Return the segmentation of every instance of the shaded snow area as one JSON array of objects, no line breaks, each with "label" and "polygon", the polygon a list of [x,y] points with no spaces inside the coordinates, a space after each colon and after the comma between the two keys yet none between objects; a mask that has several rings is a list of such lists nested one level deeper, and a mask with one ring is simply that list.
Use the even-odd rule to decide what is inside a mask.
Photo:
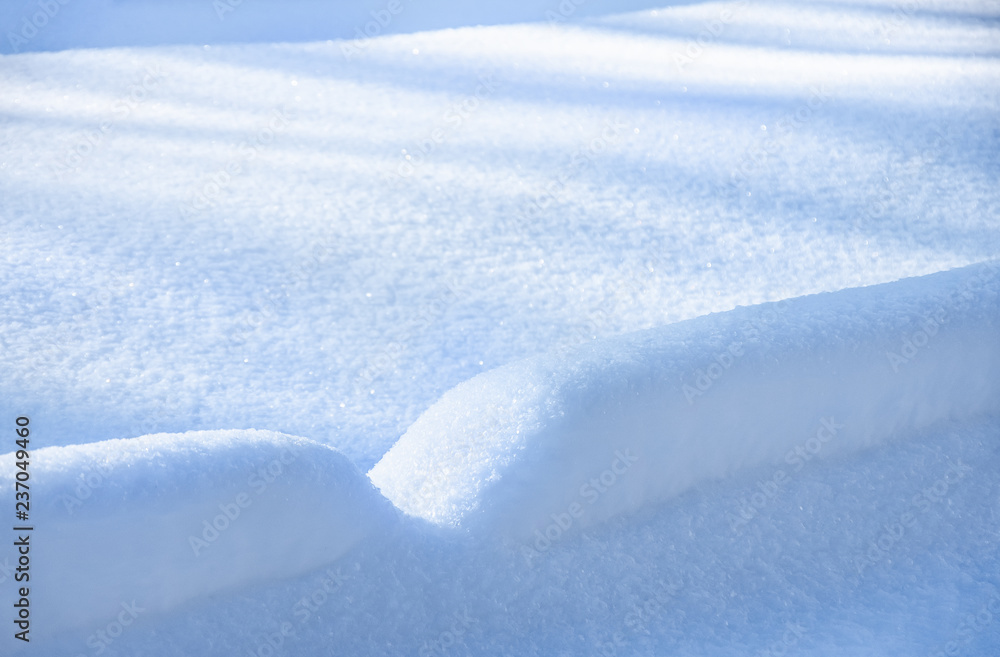
[{"label": "shaded snow area", "polygon": [[[650,3],[573,2],[203,2],[18,0],[0,5],[0,511],[0,654],[51,657],[429,655],[647,656],[824,655],[994,655],[1000,650],[1000,26],[1000,5],[986,0]],[[30,472],[30,581],[24,581],[14,499]],[[16,418],[30,418],[30,453],[17,453]],[[30,608],[30,643],[15,639],[17,613]]]}]

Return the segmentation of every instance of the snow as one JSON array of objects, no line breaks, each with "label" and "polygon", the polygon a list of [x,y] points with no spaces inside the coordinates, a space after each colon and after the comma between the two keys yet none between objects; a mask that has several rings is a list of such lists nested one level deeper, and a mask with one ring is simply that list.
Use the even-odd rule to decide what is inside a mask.
[{"label": "snow", "polygon": [[[565,22],[571,19],[662,5],[646,0],[569,0],[565,3],[541,3],[536,0],[481,0],[475,3],[461,3],[450,0],[363,0],[355,3],[342,0],[171,0],[129,0],[125,3],[106,0],[8,0],[6,9],[0,17],[0,29],[6,38],[0,44],[0,53],[97,47],[269,42],[304,42],[334,39],[365,39],[390,34],[466,26],[539,21]],[[25,26],[25,18],[39,26],[34,32]],[[51,19],[35,18],[40,11]]]},{"label": "snow", "polygon": [[[8,620],[0,652],[30,655],[566,655],[993,654],[1000,643],[998,288],[998,5],[984,1],[695,2],[665,6],[639,2],[410,3],[372,38],[347,41],[389,3],[232,2],[221,17],[212,2],[5,2],[0,17],[0,422],[30,416],[35,534],[32,646],[17,645]],[[11,609],[15,534],[4,530],[0,550],[0,603]],[[0,500],[12,505],[15,450],[11,433],[0,448]],[[204,531],[243,494],[249,503],[212,542]],[[9,37],[47,6],[49,19],[22,43]],[[251,477],[277,461],[282,473],[258,495]]]},{"label": "snow", "polygon": [[706,480],[725,478],[747,467],[855,451],[950,420],[964,420],[1000,412],[1000,262],[905,281],[811,296],[711,315],[518,362],[481,374],[449,391],[409,428],[370,473],[373,482],[402,510],[436,523],[496,531],[521,539],[583,527],[662,502]]},{"label": "snow", "polygon": [[[39,450],[33,454],[37,464],[31,471],[36,502],[33,515],[40,574],[31,577],[37,612],[51,632],[85,628],[114,617],[121,603],[135,600],[149,613],[168,611],[189,600],[258,581],[295,576],[331,563],[373,533],[384,537],[397,518],[394,511],[355,467],[336,451],[310,441],[269,432],[219,431],[164,434]],[[14,498],[14,453],[3,456],[0,489]],[[16,599],[10,590],[6,602],[12,605]]]}]

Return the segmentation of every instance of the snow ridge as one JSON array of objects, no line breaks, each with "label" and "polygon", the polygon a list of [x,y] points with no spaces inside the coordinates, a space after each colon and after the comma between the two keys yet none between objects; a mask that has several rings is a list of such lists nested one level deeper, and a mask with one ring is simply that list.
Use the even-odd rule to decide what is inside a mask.
[{"label": "snow ridge", "polygon": [[[459,384],[429,408],[365,477],[343,454],[310,440],[267,431],[241,430],[189,432],[42,449],[32,455],[32,478],[38,575],[32,578],[33,602],[52,635],[101,623],[120,614],[167,612],[197,598],[264,581],[291,577],[325,567],[365,542],[417,541],[432,528],[423,521],[525,546],[661,503],[698,484],[765,463],[838,456],[918,431],[937,422],[1000,413],[1000,264],[986,263],[923,277],[737,309],[512,363]],[[14,453],[0,456],[0,496],[13,498]],[[403,520],[401,511],[423,520]]]},{"label": "snow ridge", "polygon": [[[394,524],[397,514],[352,463],[333,449],[307,440],[272,432],[230,430],[151,435],[138,438],[41,449],[32,454],[32,522],[35,526],[30,592],[35,615],[45,619],[42,635],[78,628],[92,628],[118,616],[123,604],[146,613],[165,612],[189,600],[261,581],[295,576],[329,564],[370,535],[379,535]],[[0,457],[0,490],[13,499],[13,453]],[[13,587],[4,587],[4,604],[10,609]]]},{"label": "snow ridge", "polygon": [[822,449],[824,458],[865,448],[948,419],[957,420],[1000,411],[1000,265],[987,263],[923,277],[737,309],[515,363],[487,372],[454,388],[427,410],[369,473],[372,480],[401,510],[439,524],[499,533],[520,540],[582,527],[668,499],[700,483],[764,463],[809,458]]}]

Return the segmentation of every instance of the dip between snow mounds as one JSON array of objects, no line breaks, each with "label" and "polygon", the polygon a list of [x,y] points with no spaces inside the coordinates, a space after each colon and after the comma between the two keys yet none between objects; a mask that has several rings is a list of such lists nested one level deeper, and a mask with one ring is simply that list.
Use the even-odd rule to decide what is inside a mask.
[{"label": "dip between snow mounds", "polygon": [[515,540],[554,539],[568,531],[669,499],[703,480],[724,477],[744,467],[790,459],[842,454],[921,429],[937,421],[1000,412],[1000,263],[989,263],[890,283],[740,308],[506,365],[457,385],[426,411],[368,474],[385,495],[405,512],[441,524],[499,533]]},{"label": "dip between snow mounds", "polygon": [[[399,515],[347,458],[331,448],[304,439],[266,431],[234,430],[164,434],[37,450],[31,459],[33,537],[30,589],[33,623],[32,641],[67,630],[80,633],[80,652],[90,652],[100,640],[99,629],[107,640],[123,629],[114,622],[132,623],[137,615],[165,611],[195,597],[263,580],[293,576],[331,563],[367,536],[390,528]],[[13,500],[14,453],[0,457],[0,497]],[[2,605],[12,610],[11,586],[3,586]]]}]

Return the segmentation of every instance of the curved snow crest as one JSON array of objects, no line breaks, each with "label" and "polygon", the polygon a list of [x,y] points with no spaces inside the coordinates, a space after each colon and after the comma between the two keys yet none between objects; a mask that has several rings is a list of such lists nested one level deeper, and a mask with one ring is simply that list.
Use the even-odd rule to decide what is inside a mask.
[{"label": "curved snow crest", "polygon": [[[293,576],[330,564],[366,537],[390,529],[399,515],[347,458],[333,449],[308,440],[266,431],[236,430],[164,434],[37,450],[31,460],[33,547],[30,586],[33,615],[43,619],[32,639],[76,628],[82,633],[81,646],[87,634],[103,628],[126,610],[129,623],[138,614],[167,611],[190,599],[258,581]],[[0,456],[0,495],[13,500],[14,453]],[[11,609],[8,598],[13,587],[4,587],[4,604]]]},{"label": "curved snow crest", "polygon": [[1000,410],[1000,263],[985,263],[956,270],[875,286],[814,295],[715,314],[503,366],[458,385],[427,410],[368,474],[374,483],[403,511],[439,524],[498,532],[518,540],[549,540],[567,531],[664,501],[703,481],[724,477],[744,468],[771,462],[796,468],[815,457],[848,453],[947,419],[960,419]]}]

